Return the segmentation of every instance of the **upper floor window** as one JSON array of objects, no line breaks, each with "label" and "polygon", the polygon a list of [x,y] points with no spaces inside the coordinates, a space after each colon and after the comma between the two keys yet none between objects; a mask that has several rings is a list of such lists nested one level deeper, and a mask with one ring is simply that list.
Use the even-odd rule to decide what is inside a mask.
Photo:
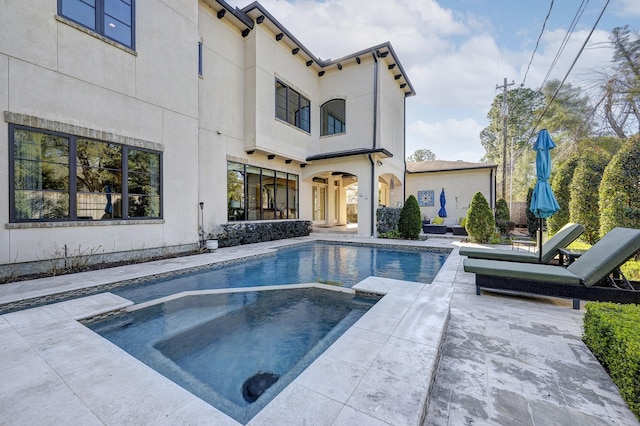
[{"label": "upper floor window", "polygon": [[345,116],[345,101],[342,99],[334,99],[327,102],[321,106],[321,136],[323,136],[343,133],[346,131]]},{"label": "upper floor window", "polygon": [[10,222],[154,218],[161,218],[161,153],[77,136],[10,125]]},{"label": "upper floor window", "polygon": [[134,5],[135,0],[58,0],[58,14],[67,18],[102,35],[133,49],[134,49]]},{"label": "upper floor window", "polygon": [[199,76],[203,76],[203,46],[202,42],[198,42],[198,74]]},{"label": "upper floor window", "polygon": [[310,101],[296,91],[287,86],[276,79],[275,85],[276,101],[276,118],[287,122],[307,132],[310,132]]}]

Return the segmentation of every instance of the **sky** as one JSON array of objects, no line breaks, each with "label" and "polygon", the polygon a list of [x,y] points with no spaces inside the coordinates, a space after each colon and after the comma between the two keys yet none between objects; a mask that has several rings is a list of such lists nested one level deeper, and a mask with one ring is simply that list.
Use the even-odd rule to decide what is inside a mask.
[{"label": "sky", "polygon": [[[417,94],[406,101],[406,150],[407,156],[419,149],[429,149],[441,160],[479,162],[485,153],[478,134],[489,124],[487,114],[496,95],[502,94],[503,80],[537,90],[546,78],[563,80],[604,8],[604,12],[566,81],[590,94],[596,85],[598,72],[611,63],[612,51],[607,45],[612,28],[629,24],[634,31],[639,31],[640,15],[640,0],[554,0],[547,22],[544,22],[553,0],[258,0],[262,5],[315,56],[325,60],[342,57],[384,42],[391,43]],[[586,4],[565,47],[551,67],[578,12]],[[250,1],[226,0],[232,7],[244,8]]]}]

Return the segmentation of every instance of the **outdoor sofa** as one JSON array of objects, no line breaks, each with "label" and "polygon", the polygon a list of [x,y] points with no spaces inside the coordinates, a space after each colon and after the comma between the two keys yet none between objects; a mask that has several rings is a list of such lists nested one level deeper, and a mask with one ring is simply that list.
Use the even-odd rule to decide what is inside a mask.
[{"label": "outdoor sofa", "polygon": [[[468,258],[496,260],[531,263],[539,263],[540,259],[538,252],[519,251],[515,250],[497,249],[474,247],[461,247],[459,251],[460,255],[467,256]],[[558,254],[558,250],[566,247],[576,239],[584,232],[585,228],[581,224],[568,223],[546,242],[542,246],[542,263],[548,263]]]},{"label": "outdoor sofa", "polygon": [[608,233],[568,267],[543,264],[536,264],[480,259],[464,259],[464,271],[475,273],[476,294],[480,295],[482,289],[527,293],[547,296],[573,299],[573,309],[580,309],[580,300],[607,301],[619,303],[640,303],[640,292],[619,272],[619,267],[640,251],[640,229],[616,228]]}]

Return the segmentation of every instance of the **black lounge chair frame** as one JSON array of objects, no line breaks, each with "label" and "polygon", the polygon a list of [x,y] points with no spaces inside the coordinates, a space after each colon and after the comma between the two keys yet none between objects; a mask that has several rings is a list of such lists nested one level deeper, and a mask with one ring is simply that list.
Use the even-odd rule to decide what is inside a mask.
[{"label": "black lounge chair frame", "polygon": [[[573,309],[580,309],[580,300],[603,301],[618,303],[631,303],[640,304],[640,291],[633,289],[633,285],[625,279],[610,276],[604,283],[587,287],[583,285],[560,285],[553,283],[507,277],[484,275],[476,274],[476,294],[480,295],[482,289],[526,293],[554,297],[573,299]],[[610,284],[614,281],[616,285]]]}]

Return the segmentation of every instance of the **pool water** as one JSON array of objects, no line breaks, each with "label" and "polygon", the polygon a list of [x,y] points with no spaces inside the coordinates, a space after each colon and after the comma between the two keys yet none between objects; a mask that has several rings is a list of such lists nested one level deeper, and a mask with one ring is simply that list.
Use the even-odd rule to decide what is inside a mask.
[{"label": "pool water", "polygon": [[310,243],[289,248],[279,249],[275,255],[246,261],[237,264],[217,266],[205,271],[197,272],[111,290],[111,292],[137,303],[164,297],[182,291],[247,287],[317,282],[334,284],[344,287],[350,287],[370,276],[375,276],[430,284],[448,256],[449,251],[433,251],[433,249],[407,249],[370,245],[318,243]]},{"label": "pool water", "polygon": [[[90,328],[170,379],[241,423],[246,423],[280,392],[376,302],[377,298],[338,291],[323,290],[315,288],[297,288],[284,290],[246,291],[222,294],[207,294],[178,298],[89,325]],[[247,384],[264,386],[248,396]]]}]

